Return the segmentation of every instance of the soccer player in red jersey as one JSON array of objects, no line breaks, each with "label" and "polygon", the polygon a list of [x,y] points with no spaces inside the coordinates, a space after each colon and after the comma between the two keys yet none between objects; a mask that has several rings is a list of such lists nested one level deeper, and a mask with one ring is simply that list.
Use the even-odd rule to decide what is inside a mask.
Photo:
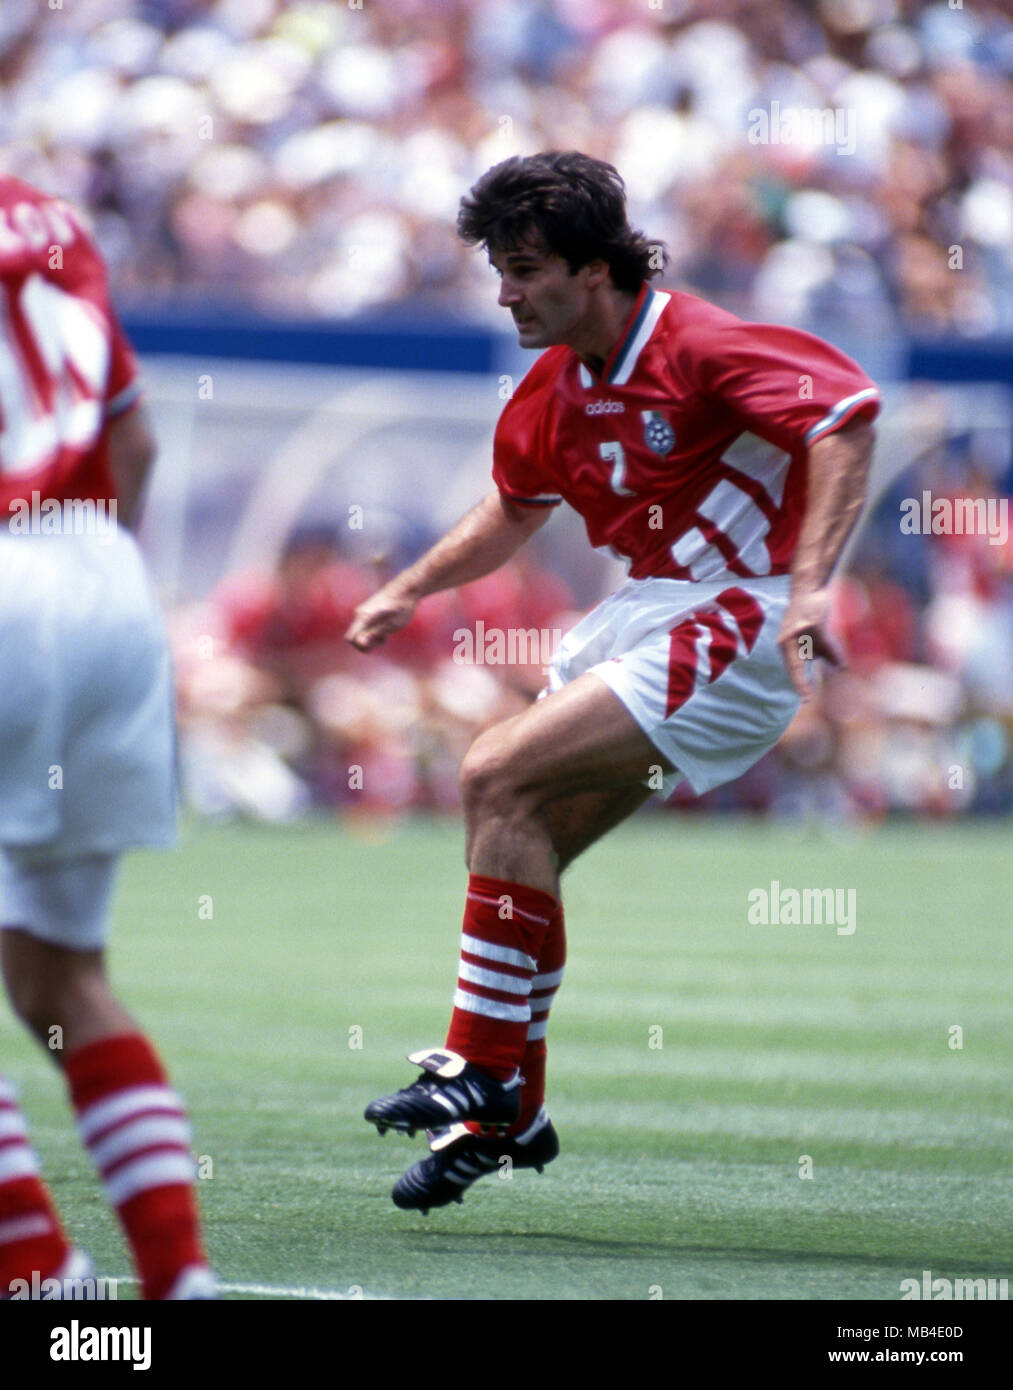
[{"label": "soccer player in red jersey", "polygon": [[[630,578],[568,633],[553,664],[547,693],[523,713],[479,735],[460,768],[469,873],[457,991],[446,1047],[411,1055],[424,1072],[415,1084],[370,1104],[365,1117],[381,1129],[432,1130],[431,1155],[407,1171],[393,1191],[398,1206],[423,1210],[453,1200],[507,1153],[515,1166],[540,1166],[559,1148],[544,1108],[545,1026],[566,955],[559,875],[585,848],[627,817],[655,790],[669,791],[684,778],[698,794],[740,775],[776,743],[807,694],[807,658],[838,659],[828,628],[828,579],[862,507],[880,396],[859,367],[835,348],[801,330],[748,323],[691,295],[652,288],[665,253],[628,225],[623,182],[613,167],[576,152],[505,160],[485,174],[462,202],[457,229],[467,245],[483,245],[501,281],[499,303],[511,312],[522,347],[544,349],[502,412],[494,439],[494,491],[419,560],[358,607],[348,640],[366,652],[408,622],[425,595],[474,580],[503,564],[565,500],[584,517],[590,542],[627,558]],[[775,447],[772,459],[733,448],[747,434]]]},{"label": "soccer player in red jersey", "polygon": [[[111,991],[103,962],[107,919],[119,854],[129,846],[171,844],[175,834],[172,711],[168,650],[156,601],[129,529],[135,522],[154,447],[141,407],[136,362],[110,304],[102,259],[72,209],[18,180],[0,177],[0,663],[7,674],[0,695],[0,948],[5,981],[13,1008],[62,1070],[79,1131],[127,1237],[145,1300],[216,1297],[199,1230],[187,1116],[150,1042]],[[71,1246],[41,1175],[14,1087],[0,1075],[0,1299],[100,1296],[88,1258]]]}]

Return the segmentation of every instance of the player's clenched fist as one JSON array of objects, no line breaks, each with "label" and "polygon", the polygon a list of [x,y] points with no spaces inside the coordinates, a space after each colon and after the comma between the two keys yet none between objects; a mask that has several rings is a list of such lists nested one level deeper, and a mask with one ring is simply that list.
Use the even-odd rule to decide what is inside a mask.
[{"label": "player's clenched fist", "polygon": [[406,626],[413,616],[416,604],[394,581],[383,587],[357,607],[352,621],[345,635],[347,641],[361,651],[368,651],[382,643],[391,635]]}]

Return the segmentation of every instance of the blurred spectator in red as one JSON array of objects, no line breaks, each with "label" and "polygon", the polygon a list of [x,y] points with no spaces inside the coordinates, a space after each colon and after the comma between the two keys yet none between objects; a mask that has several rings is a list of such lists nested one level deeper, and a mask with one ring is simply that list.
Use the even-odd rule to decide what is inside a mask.
[{"label": "blurred spectator in red", "polygon": [[224,635],[231,650],[277,681],[280,698],[300,703],[312,682],[341,663],[345,654],[341,640],[356,606],[370,593],[370,576],[358,567],[339,561],[333,532],[328,528],[307,527],[297,530],[286,544],[275,574],[244,573],[230,577],[210,599],[220,610]]},{"label": "blurred spectator in red", "polygon": [[918,620],[914,605],[907,591],[872,560],[868,560],[834,585],[834,630],[840,637],[848,665],[857,675],[870,676],[885,662],[911,662],[917,658]]}]

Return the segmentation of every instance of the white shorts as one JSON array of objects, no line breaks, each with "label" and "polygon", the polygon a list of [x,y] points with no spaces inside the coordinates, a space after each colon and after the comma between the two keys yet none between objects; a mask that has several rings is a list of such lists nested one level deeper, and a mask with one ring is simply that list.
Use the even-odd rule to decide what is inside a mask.
[{"label": "white shorts", "polygon": [[3,852],[0,856],[0,900],[3,928],[24,930],[33,937],[53,945],[78,951],[101,950],[106,942],[110,903],[118,862],[117,856],[95,856],[46,864],[27,864],[15,854]]},{"label": "white shorts", "polygon": [[698,795],[740,776],[778,741],[800,706],[776,640],[789,600],[789,576],[745,580],[730,575],[722,580],[700,583],[662,578],[629,581],[586,616],[564,638],[550,670],[550,693],[590,670],[608,685],[675,771],[663,778],[662,792],[667,797],[684,778]]},{"label": "white shorts", "polygon": [[169,653],[160,612],[133,538],[122,528],[106,536],[11,536],[0,529],[0,830],[7,880],[12,870],[116,854],[136,845],[171,845],[175,839],[174,735]]}]

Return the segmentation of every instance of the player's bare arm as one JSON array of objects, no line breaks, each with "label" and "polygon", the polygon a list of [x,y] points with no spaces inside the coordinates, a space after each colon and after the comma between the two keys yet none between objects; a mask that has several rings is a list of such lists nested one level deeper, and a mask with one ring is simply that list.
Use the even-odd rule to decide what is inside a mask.
[{"label": "player's bare arm", "polygon": [[401,572],[357,608],[345,639],[362,651],[369,651],[409,623],[418,602],[428,595],[474,581],[501,567],[548,519],[549,509],[517,506],[497,491],[487,496],[412,566]]},{"label": "player's bare arm", "polygon": [[137,406],[109,422],[108,431],[108,457],[110,470],[115,484],[117,501],[116,516],[120,523],[133,530],[139,523],[146,484],[156,455],[156,446],[144,408]]},{"label": "player's bare arm", "polygon": [[864,422],[857,422],[815,442],[809,452],[807,504],[792,570],[791,598],[778,639],[794,687],[805,701],[811,693],[805,674],[805,661],[799,638],[811,637],[811,655],[841,665],[841,656],[825,628],[829,615],[828,580],[863,507],[875,436],[875,428]]}]

